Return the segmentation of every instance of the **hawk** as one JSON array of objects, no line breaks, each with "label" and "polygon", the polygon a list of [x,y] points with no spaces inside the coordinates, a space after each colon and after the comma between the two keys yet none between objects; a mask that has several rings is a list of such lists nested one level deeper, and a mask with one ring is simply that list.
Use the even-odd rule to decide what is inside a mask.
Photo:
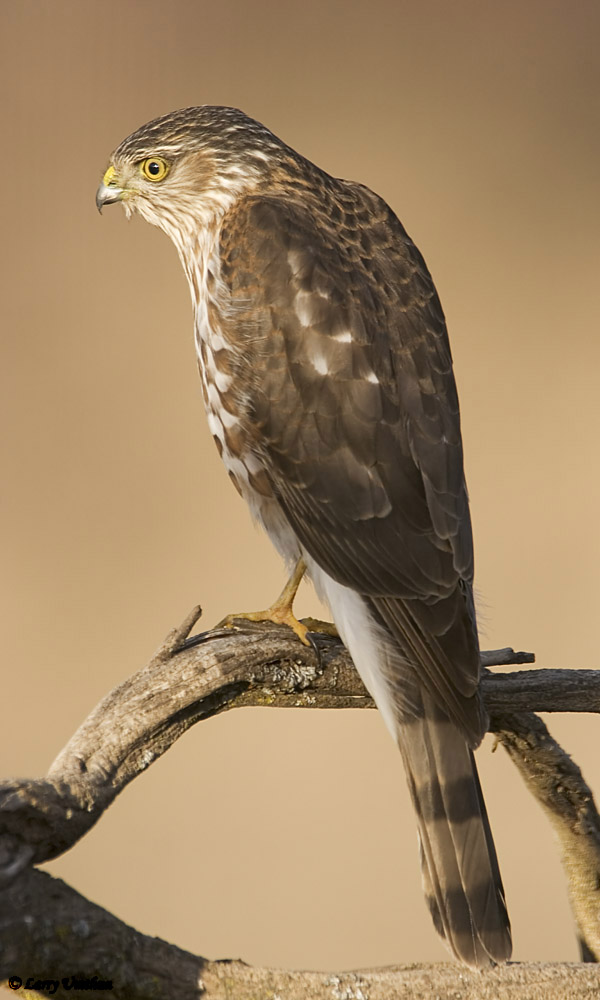
[{"label": "hawk", "polygon": [[510,958],[511,938],[502,881],[473,755],[488,726],[479,691],[480,659],[473,596],[473,546],[461,440],[459,409],[445,320],[436,290],[420,253],[385,200],[364,186],[330,176],[238,109],[204,106],[171,112],[141,127],[116,147],[97,193],[97,207],[119,202],[166,232],[177,248],[190,287],[195,313],[195,338],[208,424],[230,477],[294,575],[270,616],[291,623],[305,642],[305,632],[291,612],[291,601],[304,571],[330,608],[336,626],[401,753],[418,824],[424,891],[436,928],[458,960],[481,967]]}]

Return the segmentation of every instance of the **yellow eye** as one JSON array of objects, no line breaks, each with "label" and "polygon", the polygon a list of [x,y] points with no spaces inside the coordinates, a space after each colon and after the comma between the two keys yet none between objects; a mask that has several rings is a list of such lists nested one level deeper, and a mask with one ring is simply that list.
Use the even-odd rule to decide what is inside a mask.
[{"label": "yellow eye", "polygon": [[156,156],[145,159],[140,165],[140,169],[143,176],[152,181],[160,181],[165,178],[169,171],[169,164],[161,157]]}]

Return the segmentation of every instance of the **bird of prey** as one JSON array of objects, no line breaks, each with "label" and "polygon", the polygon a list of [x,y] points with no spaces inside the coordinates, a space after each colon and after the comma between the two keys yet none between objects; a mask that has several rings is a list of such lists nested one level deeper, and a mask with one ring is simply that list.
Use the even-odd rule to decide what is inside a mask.
[{"label": "bird of prey", "polygon": [[292,615],[291,601],[304,571],[329,606],[336,626],[401,753],[418,824],[424,891],[436,927],[457,959],[480,968],[510,957],[510,928],[498,863],[473,756],[488,726],[479,691],[480,659],[473,596],[473,546],[461,441],[459,409],[444,314],[424,259],[385,200],[363,185],[332,177],[239,110],[213,105],[175,111],[140,127],[114,150],[97,194],[97,207],[119,202],[166,232],[177,248],[190,287],[195,313],[195,337],[208,423],[230,477],[290,569],[296,570],[270,617],[291,624],[305,642],[305,630]]}]

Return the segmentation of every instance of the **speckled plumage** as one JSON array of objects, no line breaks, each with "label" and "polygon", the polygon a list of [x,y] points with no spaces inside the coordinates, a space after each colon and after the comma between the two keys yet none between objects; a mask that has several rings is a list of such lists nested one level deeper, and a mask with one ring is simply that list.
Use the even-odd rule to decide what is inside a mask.
[{"label": "speckled plumage", "polygon": [[[175,243],[188,278],[195,310],[196,343],[209,425],[232,480],[289,565],[303,555],[314,584],[330,604],[336,624],[401,751],[419,826],[425,892],[436,926],[458,958],[479,966],[510,957],[510,930],[497,861],[472,754],[487,727],[479,693],[479,651],[472,594],[473,564],[472,537],[463,465],[459,410],[444,315],[424,260],[385,201],[363,186],[331,177],[285,145],[267,129],[235,109],[206,107],[181,110],[145,125],[122,142],[111,158],[112,174],[98,195],[102,203],[119,200],[165,230]],[[169,174],[159,183],[140,176],[140,162],[152,156],[165,160]]]}]

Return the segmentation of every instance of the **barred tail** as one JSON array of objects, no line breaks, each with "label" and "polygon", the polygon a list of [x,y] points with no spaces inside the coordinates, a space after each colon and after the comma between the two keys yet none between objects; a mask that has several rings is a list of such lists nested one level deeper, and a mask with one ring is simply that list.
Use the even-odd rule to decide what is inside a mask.
[{"label": "barred tail", "polygon": [[[380,599],[366,599],[326,575],[307,557],[311,576],[322,596],[329,602],[338,629],[368,690],[372,695],[400,749],[417,818],[420,841],[424,889],[435,926],[457,959],[480,968],[509,959],[511,951],[511,932],[497,858],[469,739],[475,744],[484,732],[484,716],[476,693],[476,680],[472,684],[472,697],[466,698],[451,682],[452,671],[439,670],[435,655],[446,656],[431,637],[425,642],[403,602]],[[439,683],[439,696],[434,700],[422,682],[435,677]],[[445,697],[463,731],[438,707]],[[474,678],[477,672],[478,654],[476,646],[470,651],[475,661]],[[464,680],[464,671],[457,674]]]},{"label": "barred tail", "polygon": [[434,924],[456,957],[469,965],[484,967],[493,962],[507,961],[511,953],[511,932],[499,867],[473,754],[459,730],[424,693],[424,716],[399,725],[397,737],[418,822],[424,890]]}]

